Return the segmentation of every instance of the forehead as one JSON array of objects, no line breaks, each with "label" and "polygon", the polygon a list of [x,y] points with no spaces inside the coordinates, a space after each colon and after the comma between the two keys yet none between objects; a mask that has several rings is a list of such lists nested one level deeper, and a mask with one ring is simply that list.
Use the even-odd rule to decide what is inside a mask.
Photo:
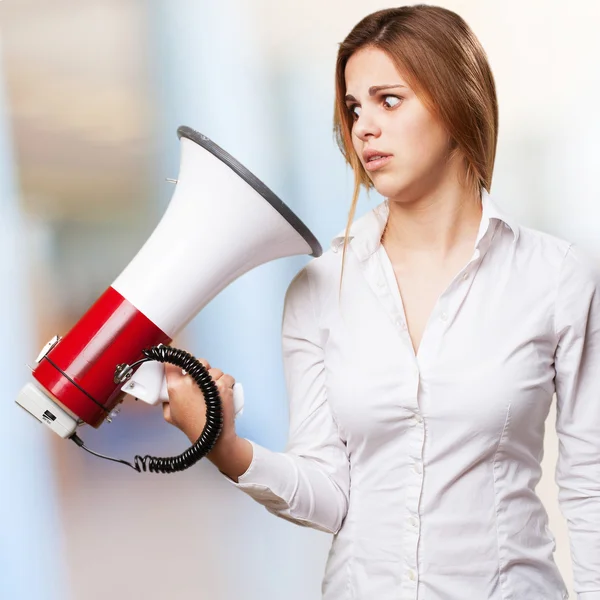
[{"label": "forehead", "polygon": [[400,84],[408,86],[406,79],[400,72],[388,54],[382,50],[377,48],[367,47],[359,50],[350,57],[346,65],[345,72],[345,76],[346,88],[349,93],[362,91],[373,85],[392,84]]}]

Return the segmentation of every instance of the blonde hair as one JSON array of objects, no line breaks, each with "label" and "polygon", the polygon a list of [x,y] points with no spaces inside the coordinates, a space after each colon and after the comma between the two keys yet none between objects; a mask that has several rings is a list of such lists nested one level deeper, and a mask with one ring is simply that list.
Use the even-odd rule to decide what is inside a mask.
[{"label": "blonde hair", "polygon": [[351,136],[353,120],[344,100],[346,93],[345,70],[348,61],[355,52],[366,47],[379,49],[387,53],[420,99],[432,114],[437,116],[450,135],[453,149],[448,159],[461,151],[464,157],[463,184],[470,190],[479,193],[483,187],[490,192],[497,143],[498,121],[498,106],[494,79],[483,48],[467,24],[458,14],[441,7],[420,4],[377,11],[367,16],[356,25],[339,47],[336,64],[335,83],[334,130],[337,143],[344,157],[353,170],[355,176],[354,191],[344,238],[341,278],[343,273],[350,227],[353,221],[361,186],[369,190],[373,186],[354,149]]}]

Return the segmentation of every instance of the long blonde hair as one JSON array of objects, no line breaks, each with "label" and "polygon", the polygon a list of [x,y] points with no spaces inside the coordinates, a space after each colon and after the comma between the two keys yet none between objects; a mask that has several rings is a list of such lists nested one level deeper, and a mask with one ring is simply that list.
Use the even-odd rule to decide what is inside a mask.
[{"label": "long blonde hair", "polygon": [[339,46],[336,64],[335,86],[334,131],[337,143],[344,157],[353,170],[355,178],[353,196],[344,238],[340,284],[341,288],[349,231],[354,218],[361,185],[368,190],[373,186],[354,149],[351,136],[353,119],[344,101],[346,93],[345,70],[349,58],[360,49],[370,47],[379,49],[387,53],[425,106],[438,118],[448,131],[453,143],[449,159],[459,151],[464,155],[463,184],[470,190],[480,192],[483,187],[490,192],[497,143],[498,123],[498,106],[494,79],[484,50],[476,37],[462,17],[446,8],[421,4],[377,11],[362,19]]}]

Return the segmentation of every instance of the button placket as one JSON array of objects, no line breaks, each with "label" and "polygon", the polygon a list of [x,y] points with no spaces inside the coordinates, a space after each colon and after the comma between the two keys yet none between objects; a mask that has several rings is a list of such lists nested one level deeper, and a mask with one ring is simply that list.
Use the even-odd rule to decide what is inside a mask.
[{"label": "button placket", "polygon": [[414,390],[415,409],[414,418],[415,427],[411,430],[406,466],[410,470],[406,488],[405,506],[403,510],[406,520],[403,527],[405,534],[403,544],[405,548],[403,566],[405,572],[402,577],[403,597],[416,599],[416,590],[418,583],[418,573],[417,564],[420,530],[419,507],[423,484],[423,454],[425,430],[422,417],[419,413],[419,393],[422,375],[420,360],[427,360],[426,353],[421,352],[419,359],[415,356],[406,321],[402,301],[393,273],[389,272],[391,265],[386,264],[386,256],[377,261],[372,261],[373,266],[367,267],[366,271],[371,287],[387,310],[392,323],[410,351],[413,360],[407,374],[411,379]]},{"label": "button placket", "polygon": [[[411,469],[407,480],[405,506],[403,510],[404,519],[404,558],[403,565],[404,573],[402,580],[403,598],[416,598],[416,587],[418,583],[418,548],[420,536],[420,530],[419,507],[423,484],[423,452],[425,431],[424,427],[416,427],[409,433],[410,437],[407,456],[407,468]],[[416,410],[413,415],[415,423],[422,422],[422,416]],[[416,360],[414,364],[415,372],[420,371]]]}]

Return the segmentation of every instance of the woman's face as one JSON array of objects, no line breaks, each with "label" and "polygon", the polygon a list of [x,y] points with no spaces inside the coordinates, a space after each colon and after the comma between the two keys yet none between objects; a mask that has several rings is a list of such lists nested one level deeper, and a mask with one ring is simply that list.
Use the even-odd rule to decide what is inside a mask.
[{"label": "woman's face", "polygon": [[[346,91],[346,104],[351,111],[354,122],[352,128],[352,140],[355,151],[378,192],[389,199],[408,200],[417,198],[437,186],[448,172],[447,158],[449,151],[450,137],[444,127],[426,108],[400,74],[387,54],[381,50],[373,48],[363,48],[351,56],[347,63],[345,71]],[[385,155],[383,159],[372,158],[378,154]]]}]

